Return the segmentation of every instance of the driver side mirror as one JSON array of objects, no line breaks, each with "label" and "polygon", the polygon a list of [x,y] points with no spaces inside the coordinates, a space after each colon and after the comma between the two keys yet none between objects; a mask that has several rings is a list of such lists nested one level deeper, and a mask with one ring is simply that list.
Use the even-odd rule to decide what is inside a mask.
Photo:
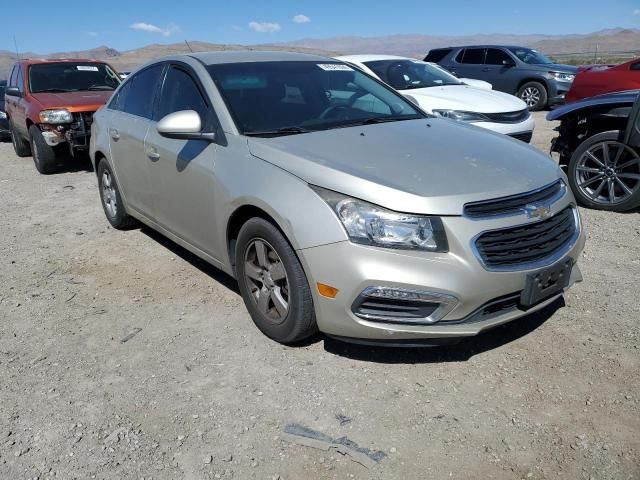
[{"label": "driver side mirror", "polygon": [[216,136],[214,132],[202,132],[202,121],[199,114],[193,110],[184,110],[169,114],[162,118],[158,123],[156,128],[159,134],[167,138],[178,139],[184,139],[205,140],[211,142],[215,140]]},{"label": "driver side mirror", "polygon": [[14,86],[10,86],[12,87],[7,87],[5,90],[5,94],[8,96],[18,97],[22,97],[23,95],[19,88]]},{"label": "driver side mirror", "polygon": [[505,59],[502,61],[502,65],[508,68],[515,67],[515,65],[516,65],[514,61],[510,59]]}]

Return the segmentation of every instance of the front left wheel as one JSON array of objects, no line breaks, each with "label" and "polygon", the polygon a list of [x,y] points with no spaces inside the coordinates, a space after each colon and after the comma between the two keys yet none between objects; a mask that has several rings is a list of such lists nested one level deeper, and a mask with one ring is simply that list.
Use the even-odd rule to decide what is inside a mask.
[{"label": "front left wheel", "polygon": [[245,223],[240,230],[236,244],[235,261],[237,279],[244,302],[256,326],[268,337],[282,344],[295,344],[313,335],[317,330],[312,294],[304,271],[293,249],[282,233],[270,222],[262,218],[252,218]]},{"label": "front left wheel", "polygon": [[31,140],[31,150],[35,166],[39,173],[44,174],[50,174],[56,171],[58,162],[54,148],[47,144],[40,130],[36,125],[32,125],[29,129]]}]

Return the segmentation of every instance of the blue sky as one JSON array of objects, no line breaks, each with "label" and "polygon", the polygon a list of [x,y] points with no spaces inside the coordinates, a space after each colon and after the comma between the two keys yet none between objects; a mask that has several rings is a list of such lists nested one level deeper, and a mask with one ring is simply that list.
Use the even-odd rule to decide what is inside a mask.
[{"label": "blue sky", "polygon": [[546,34],[585,33],[607,28],[620,27],[640,28],[640,0],[523,1],[519,0],[404,0],[400,2],[385,0],[184,0],[109,0],[100,8],[94,7],[95,1],[83,2],[53,2],[48,0],[12,1],[12,8],[3,8],[0,35],[0,50],[14,50],[13,39],[15,34],[20,50],[41,53],[84,49],[105,45],[121,50],[133,49],[151,43],[174,43],[186,39],[212,42],[249,44],[279,42],[310,37],[327,37],[341,35],[375,36],[402,33],[449,35],[484,33],[542,33]]}]

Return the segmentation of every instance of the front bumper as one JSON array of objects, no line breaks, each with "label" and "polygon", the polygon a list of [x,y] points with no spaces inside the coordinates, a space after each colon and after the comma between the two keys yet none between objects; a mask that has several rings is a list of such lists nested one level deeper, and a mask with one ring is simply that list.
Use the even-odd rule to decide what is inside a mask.
[{"label": "front bumper", "polygon": [[549,84],[548,101],[548,105],[556,105],[560,104],[565,103],[565,98],[572,85],[572,82],[555,81],[551,81]]},{"label": "front bumper", "polygon": [[[562,292],[525,311],[513,302],[500,303],[505,299],[517,297],[525,287],[527,274],[571,259],[575,262],[568,287],[581,280],[580,270],[575,264],[584,246],[584,235],[582,230],[561,258],[555,258],[552,263],[521,271],[488,271],[475,256],[469,239],[486,230],[511,226],[527,222],[517,217],[510,217],[479,221],[461,217],[444,217],[450,248],[449,253],[432,253],[385,249],[353,244],[347,241],[302,250],[298,252],[313,291],[317,322],[320,330],[329,335],[344,338],[393,342],[422,339],[441,339],[474,336],[483,331],[527,315],[552,303]],[[441,321],[431,324],[393,323],[366,319],[355,315],[351,308],[366,287],[385,287],[437,293],[455,297],[459,303]],[[318,295],[315,282],[331,285],[340,291],[334,300]],[[567,202],[563,204],[552,209],[557,212],[566,206]],[[498,304],[506,308],[494,308]]]}]

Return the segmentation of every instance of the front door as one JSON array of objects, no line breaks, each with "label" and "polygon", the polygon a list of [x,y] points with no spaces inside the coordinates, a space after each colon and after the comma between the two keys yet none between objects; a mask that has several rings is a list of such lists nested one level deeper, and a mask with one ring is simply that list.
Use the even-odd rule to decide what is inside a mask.
[{"label": "front door", "polygon": [[[215,182],[214,169],[218,144],[203,140],[185,140],[162,137],[153,126],[149,131],[145,143],[145,152],[149,166],[149,179],[153,187],[154,218],[161,226],[195,247],[216,258],[221,258],[222,252],[216,251],[215,242],[214,190]],[[201,116],[204,131],[212,131],[214,122],[212,108],[197,80],[195,74],[186,66],[172,65],[167,72],[158,106],[157,120],[171,113],[184,110],[194,110]]]}]

